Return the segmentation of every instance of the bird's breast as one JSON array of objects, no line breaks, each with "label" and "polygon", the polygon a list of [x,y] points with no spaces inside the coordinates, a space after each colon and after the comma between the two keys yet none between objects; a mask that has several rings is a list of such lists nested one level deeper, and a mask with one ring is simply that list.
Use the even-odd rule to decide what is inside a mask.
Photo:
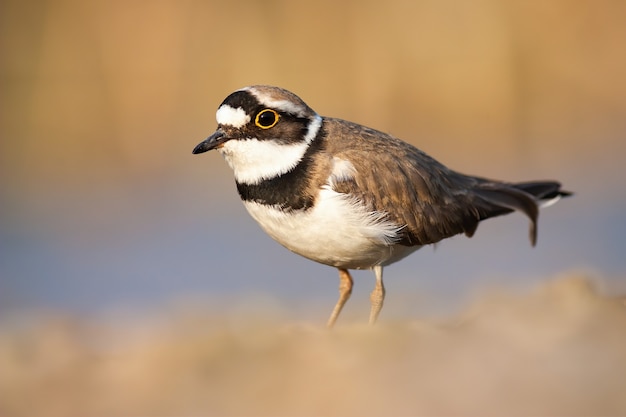
[{"label": "bird's breast", "polygon": [[316,262],[332,266],[350,269],[359,269],[392,263],[419,248],[396,245],[400,231],[404,226],[395,224],[388,220],[386,213],[372,211],[359,201],[351,196],[333,191],[329,186],[323,186],[317,196],[313,205],[305,210],[284,210],[280,206],[263,204],[255,201],[244,201],[244,205],[250,214],[271,237],[290,250]]}]

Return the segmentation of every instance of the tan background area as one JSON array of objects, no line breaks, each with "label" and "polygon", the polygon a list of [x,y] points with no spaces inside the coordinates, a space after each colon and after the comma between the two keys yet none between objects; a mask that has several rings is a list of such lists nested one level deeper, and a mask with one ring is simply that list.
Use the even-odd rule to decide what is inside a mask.
[{"label": "tan background area", "polygon": [[[625,314],[621,296],[626,293],[624,152],[626,148],[626,3],[619,1],[328,1],[4,1],[0,3],[0,410],[2,416],[119,415],[278,415],[625,414],[622,376],[626,373]],[[557,179],[577,195],[541,213],[538,247],[529,248],[524,216],[514,215],[484,223],[471,240],[459,237],[420,252],[386,270],[387,300],[378,329],[364,327],[372,275],[355,273],[355,292],[334,333],[323,332],[323,324],[336,298],[337,272],[292,255],[265,236],[241,208],[229,169],[217,154],[190,155],[192,148],[215,129],[214,111],[226,95],[242,86],[259,83],[280,85],[296,93],[320,114],[344,118],[395,134],[460,172],[510,180]]]}]

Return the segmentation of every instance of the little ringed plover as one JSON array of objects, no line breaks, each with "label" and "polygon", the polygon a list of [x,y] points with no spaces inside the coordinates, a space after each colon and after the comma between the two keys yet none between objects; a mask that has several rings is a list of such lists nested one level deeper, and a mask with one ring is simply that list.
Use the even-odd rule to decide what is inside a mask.
[{"label": "little ringed plover", "polygon": [[413,146],[393,136],[349,121],[321,116],[296,95],[282,88],[262,85],[255,85],[235,91],[224,100],[217,110],[217,130],[193,150],[194,155],[216,149],[233,169],[238,192],[248,212],[271,237],[288,249],[311,260],[338,268],[340,280],[340,296],[328,321],[328,327],[333,326],[351,293],[353,281],[348,269],[372,269],[377,280],[371,296],[370,324],[376,321],[384,301],[383,267],[404,258],[421,247],[461,233],[471,238],[481,220],[518,211],[530,218],[530,242],[536,245],[538,208],[569,194],[555,181],[538,181],[515,183],[497,181],[455,172]]}]

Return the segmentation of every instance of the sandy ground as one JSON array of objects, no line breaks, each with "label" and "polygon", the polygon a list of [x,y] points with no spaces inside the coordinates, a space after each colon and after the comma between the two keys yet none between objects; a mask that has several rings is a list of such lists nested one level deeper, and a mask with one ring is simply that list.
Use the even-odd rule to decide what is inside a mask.
[{"label": "sandy ground", "polygon": [[626,415],[626,307],[622,298],[601,296],[584,278],[558,279],[526,294],[494,293],[482,297],[456,316],[443,319],[384,321],[374,328],[344,320],[332,332],[312,323],[291,321],[281,313],[217,315],[184,312],[155,320],[131,318],[104,323],[80,318],[48,318],[32,325],[3,325],[0,340],[0,416],[99,416],[312,415],[362,416],[377,415]]}]

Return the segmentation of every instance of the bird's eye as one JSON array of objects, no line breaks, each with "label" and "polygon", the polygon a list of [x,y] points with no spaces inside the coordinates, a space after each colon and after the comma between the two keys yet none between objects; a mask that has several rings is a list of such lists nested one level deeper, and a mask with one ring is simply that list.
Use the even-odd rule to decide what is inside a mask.
[{"label": "bird's eye", "polygon": [[255,121],[255,125],[263,129],[268,129],[274,126],[278,121],[280,116],[277,112],[271,109],[265,109],[257,114]]}]

